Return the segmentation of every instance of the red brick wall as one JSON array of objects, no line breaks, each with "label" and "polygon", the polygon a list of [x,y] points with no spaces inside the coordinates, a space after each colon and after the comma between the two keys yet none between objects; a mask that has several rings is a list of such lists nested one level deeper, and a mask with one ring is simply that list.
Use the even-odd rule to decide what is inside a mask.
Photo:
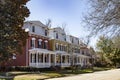
[{"label": "red brick wall", "polygon": [[[14,60],[12,59],[5,64],[5,66],[28,66],[29,65],[29,51],[28,50],[33,48],[31,47],[31,40],[33,38],[37,39],[35,40],[35,48],[38,48],[38,39],[42,39],[42,48],[44,48],[44,42],[46,40],[48,41],[48,49],[51,49],[49,48],[49,41],[48,41],[48,38],[45,38],[40,36],[35,36],[35,35],[33,35],[28,37],[27,42],[26,42],[26,46],[23,48],[23,53],[16,55],[16,59]],[[27,57],[26,57],[26,53],[28,53],[27,55]],[[26,58],[28,59],[26,60]],[[27,62],[26,62],[27,61]]]}]

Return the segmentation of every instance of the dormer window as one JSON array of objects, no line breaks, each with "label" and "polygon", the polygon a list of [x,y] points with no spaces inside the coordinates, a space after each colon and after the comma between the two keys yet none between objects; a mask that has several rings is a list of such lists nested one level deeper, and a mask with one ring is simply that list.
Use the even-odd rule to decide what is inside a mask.
[{"label": "dormer window", "polygon": [[56,33],[56,39],[58,39],[58,33]]},{"label": "dormer window", "polygon": [[63,39],[66,41],[66,38]]},{"label": "dormer window", "polygon": [[32,26],[32,32],[35,32],[35,26]]},{"label": "dormer window", "polygon": [[45,30],[45,36],[47,36],[47,30]]},{"label": "dormer window", "polygon": [[73,42],[73,37],[72,39],[72,44]]}]

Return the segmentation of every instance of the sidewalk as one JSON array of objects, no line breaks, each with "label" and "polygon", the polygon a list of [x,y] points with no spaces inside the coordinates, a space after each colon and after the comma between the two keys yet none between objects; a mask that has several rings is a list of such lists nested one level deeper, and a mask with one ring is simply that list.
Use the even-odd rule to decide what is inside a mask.
[{"label": "sidewalk", "polygon": [[91,73],[85,74],[80,74],[75,76],[65,77],[58,78],[48,79],[45,80],[120,80],[120,69],[115,69],[113,70],[103,71]]}]

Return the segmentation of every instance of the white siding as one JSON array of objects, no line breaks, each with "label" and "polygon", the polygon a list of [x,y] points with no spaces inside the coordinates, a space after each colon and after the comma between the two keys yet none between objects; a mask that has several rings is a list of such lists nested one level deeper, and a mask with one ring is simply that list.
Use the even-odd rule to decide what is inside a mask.
[{"label": "white siding", "polygon": [[[27,22],[24,24],[23,29],[28,28],[29,29],[29,33],[32,33],[32,34],[42,35],[42,36],[45,36],[45,30],[47,30],[47,27],[40,22],[39,22],[39,24],[36,24],[31,22]],[[35,32],[32,32],[32,27],[34,26],[35,27]],[[38,22],[37,23],[38,23]]]},{"label": "white siding", "polygon": [[54,28],[51,30],[49,30],[49,37],[52,39],[57,39],[56,37],[56,33],[58,33],[58,39],[58,40],[65,41],[66,35],[64,31],[60,28],[58,27],[59,28]]}]

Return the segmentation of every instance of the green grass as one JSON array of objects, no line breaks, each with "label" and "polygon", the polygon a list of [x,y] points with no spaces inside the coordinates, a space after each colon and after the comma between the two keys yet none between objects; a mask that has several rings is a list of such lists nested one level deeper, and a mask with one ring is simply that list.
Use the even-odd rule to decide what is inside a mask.
[{"label": "green grass", "polygon": [[96,71],[101,71],[110,70],[112,68],[108,68],[98,67],[94,67],[93,71],[95,72]]},{"label": "green grass", "polygon": [[[72,70],[68,69],[70,70],[65,69],[58,71],[45,71],[41,73],[39,73],[35,72],[37,73],[33,72],[35,73],[27,72],[17,71],[7,72],[8,74],[8,76],[13,76],[13,78],[6,78],[0,79],[1,80],[36,80],[40,79],[53,78],[58,77],[69,76],[79,74],[90,73],[94,72],[99,71],[109,70],[111,68],[102,68],[94,67],[93,71],[92,69],[82,69],[84,70],[79,69],[75,70]],[[0,75],[5,76],[6,74],[6,72],[0,72]]]}]

